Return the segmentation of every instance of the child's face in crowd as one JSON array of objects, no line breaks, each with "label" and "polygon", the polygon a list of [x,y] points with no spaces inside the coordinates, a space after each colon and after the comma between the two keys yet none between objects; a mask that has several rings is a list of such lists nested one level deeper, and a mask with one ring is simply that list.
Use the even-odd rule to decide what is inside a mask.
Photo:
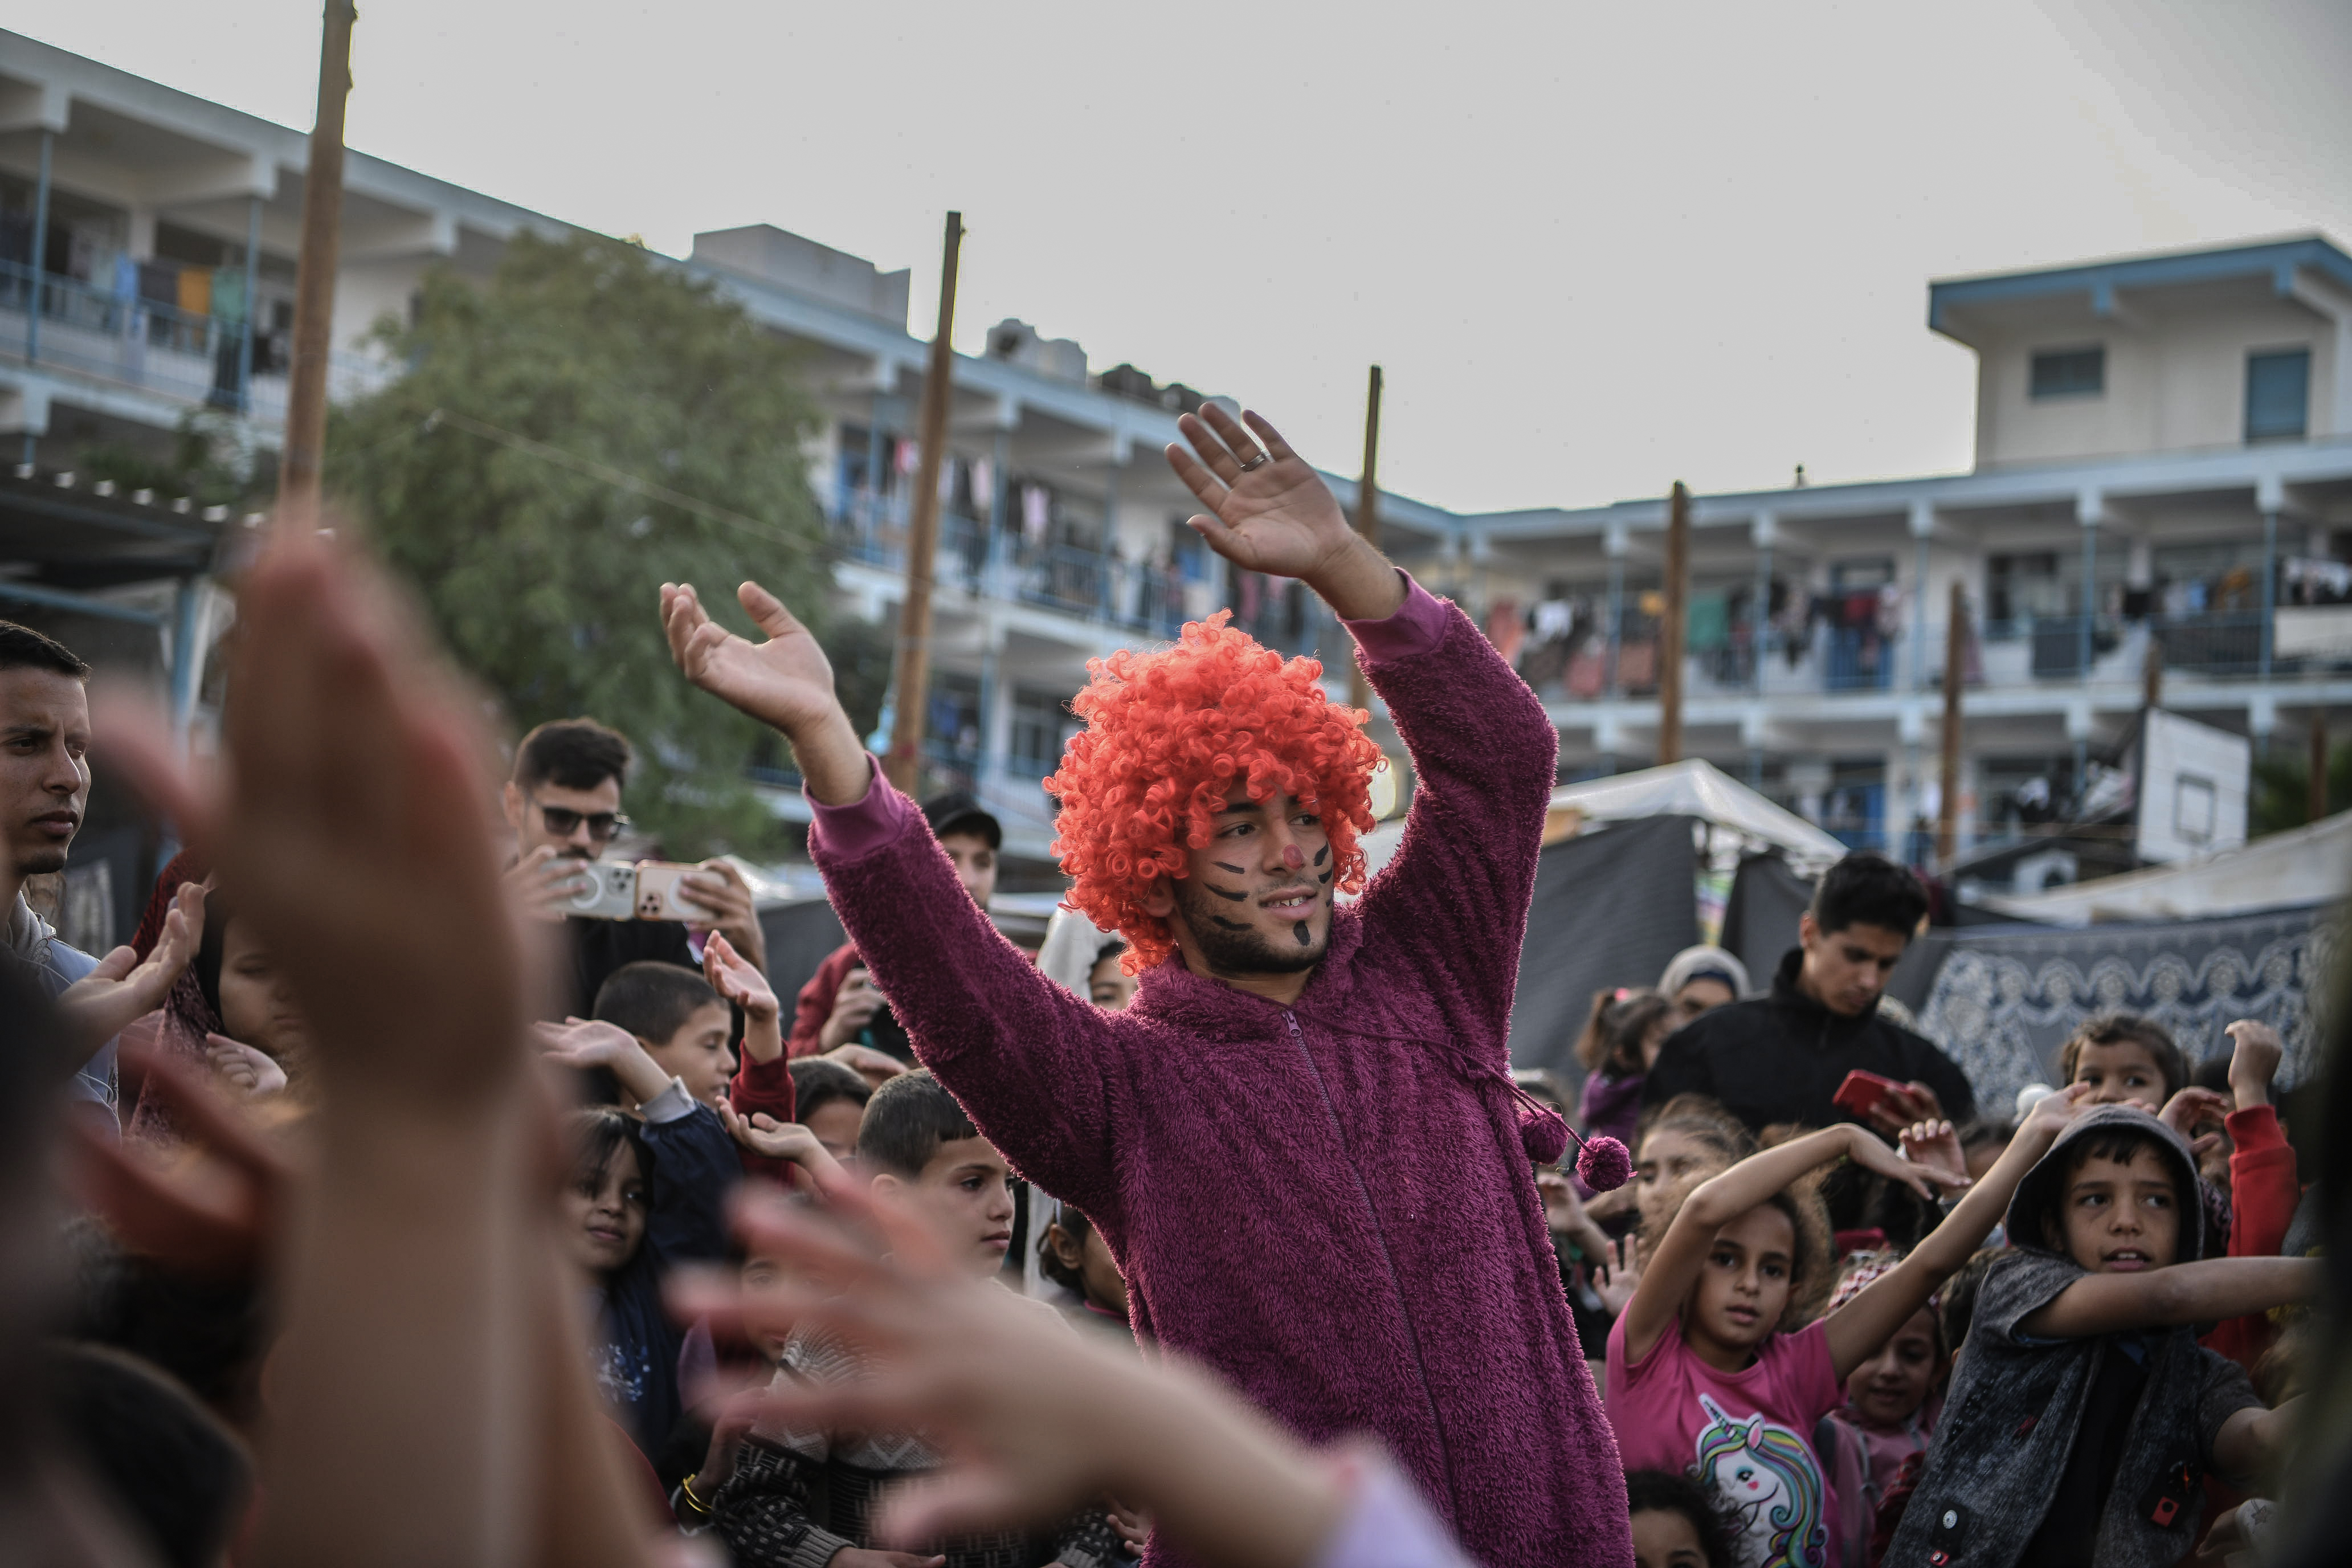
[{"label": "child's face in crowd", "polygon": [[1063,1266],[1078,1271],[1086,1299],[1101,1310],[1124,1318],[1128,1312],[1127,1286],[1099,1232],[1089,1226],[1082,1241],[1074,1237],[1058,1223],[1048,1228],[1048,1239]]},{"label": "child's face in crowd", "polygon": [[846,1161],[854,1154],[864,1107],[846,1098],[836,1098],[821,1103],[814,1110],[797,1118],[810,1131],[823,1148],[836,1160]]},{"label": "child's face in crowd", "polygon": [[1691,981],[1675,994],[1666,1026],[1668,1032],[1680,1027],[1706,1013],[1737,1000],[1732,988],[1722,980],[1710,976],[1704,976]]},{"label": "child's face in crowd", "polygon": [[1694,1181],[1717,1173],[1725,1168],[1715,1150],[1678,1129],[1662,1128],[1648,1134],[1642,1142],[1636,1170],[1636,1201],[1642,1235],[1647,1237],[1662,1237],[1672,1218],[1672,1210]]},{"label": "child's face in crowd", "polygon": [[887,1184],[921,1217],[950,1258],[967,1264],[976,1276],[991,1274],[1001,1265],[1010,1244],[1013,1205],[1009,1185],[1009,1170],[1003,1156],[984,1139],[974,1137],[941,1142],[919,1177],[910,1183],[887,1173],[877,1178],[877,1186]]},{"label": "child's face in crowd", "polygon": [[1892,1336],[1876,1355],[1857,1366],[1845,1382],[1847,1400],[1865,1421],[1883,1426],[1899,1426],[1923,1406],[1940,1370],[1932,1312],[1923,1308]]},{"label": "child's face in crowd", "polygon": [[982,836],[975,833],[950,832],[939,838],[955,866],[960,881],[981,909],[986,909],[992,900],[998,873],[997,855]]},{"label": "child's face in crowd", "polygon": [[1675,1015],[1670,1012],[1659,1017],[1643,1037],[1639,1047],[1640,1068],[1645,1074],[1654,1067],[1663,1047],[1673,1028]]},{"label": "child's face in crowd", "polygon": [[2095,1272],[2139,1272],[2173,1264],[2178,1256],[2179,1231],[2179,1194],[2168,1169],[2153,1147],[2135,1147],[2127,1162],[2095,1156],[2085,1160],[2066,1177],[2062,1192],[2062,1224],[2066,1252],[2078,1265]]},{"label": "child's face in crowd", "polygon": [[223,934],[218,993],[224,1034],[283,1063],[305,1051],[310,1042],[309,1030],[286,976],[261,944],[250,921],[230,919]]},{"label": "child's face in crowd", "polygon": [[562,1234],[566,1249],[575,1264],[591,1272],[604,1273],[622,1267],[634,1256],[644,1237],[647,1204],[645,1182],[635,1148],[625,1142],[617,1147],[602,1171],[567,1185],[562,1195]]},{"label": "child's face in crowd", "polygon": [[774,1258],[754,1256],[746,1258],[740,1271],[742,1319],[744,1332],[770,1363],[780,1362],[792,1328],[792,1313],[773,1299],[786,1279],[784,1267]]},{"label": "child's face in crowd", "polygon": [[1997,1139],[1989,1139],[1966,1145],[1962,1152],[1967,1171],[1972,1181],[1981,1181],[1999,1161],[2006,1148],[2006,1143]]},{"label": "child's face in crowd", "polygon": [[1677,1510],[1654,1508],[1636,1511],[1630,1518],[1637,1568],[1706,1568],[1705,1551],[1696,1528],[1688,1518]]},{"label": "child's face in crowd", "polygon": [[1121,972],[1120,963],[1124,953],[1110,953],[1098,960],[1092,968],[1089,978],[1089,996],[1096,1005],[1107,1011],[1124,1010],[1133,997],[1137,988],[1137,979]]},{"label": "child's face in crowd", "polygon": [[1796,1238],[1790,1218],[1780,1208],[1764,1204],[1718,1228],[1685,1315],[1685,1333],[1705,1359],[1710,1348],[1739,1365],[1777,1328],[1791,1296]]},{"label": "child's face in crowd", "polygon": [[2137,1103],[2155,1113],[2163,1110],[2166,1090],[2165,1079],[2145,1047],[2128,1040],[2107,1044],[2084,1044],[2078,1056],[2072,1081],[2094,1086],[2083,1104]]},{"label": "child's face in crowd", "polygon": [[644,1041],[647,1053],[661,1069],[682,1079],[688,1091],[695,1100],[715,1107],[726,1100],[729,1084],[736,1063],[730,1042],[731,1013],[725,1003],[713,1001],[697,1009],[667,1042]]}]

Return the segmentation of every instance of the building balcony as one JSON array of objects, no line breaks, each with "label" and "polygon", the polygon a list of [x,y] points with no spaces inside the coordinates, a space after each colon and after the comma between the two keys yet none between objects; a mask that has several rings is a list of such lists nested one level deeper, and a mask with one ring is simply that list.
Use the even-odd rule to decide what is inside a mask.
[{"label": "building balcony", "polygon": [[[1039,542],[952,509],[942,509],[934,569],[934,584],[982,600],[1043,610],[1084,625],[1092,642],[1107,630],[1117,639],[1149,643],[1174,639],[1188,620],[1201,619],[1225,605],[1238,605],[1234,622],[1267,646],[1289,654],[1312,650],[1327,619],[1318,604],[1286,590],[1237,595],[1222,577],[1192,578],[1172,568],[1084,547]],[[828,529],[840,560],[896,574],[904,573],[909,525],[904,491],[878,497],[861,490],[835,500]]]},{"label": "building balcony", "polygon": [[[189,407],[211,407],[273,428],[283,425],[289,381],[280,363],[284,349],[271,334],[257,333],[248,341],[244,319],[185,311],[164,302],[111,292],[57,273],[38,274],[37,353],[34,352],[32,311],[37,276],[22,264],[0,261],[0,362],[52,369],[117,390],[140,393]],[[335,401],[373,391],[399,374],[399,367],[363,355],[338,353],[330,359],[329,396]]]},{"label": "building balcony", "polygon": [[[2137,685],[2154,647],[2168,683],[2197,688],[2335,683],[2352,679],[2352,605],[2282,605],[2267,617],[2257,609],[2148,616],[2095,615],[2086,623],[2080,616],[2035,616],[1974,626],[1968,644],[1967,690],[2027,700],[2042,693],[2057,705],[2084,686]],[[1686,702],[1711,704],[1851,698],[1855,707],[1875,706],[1869,699],[1942,690],[1948,628],[1931,622],[1923,637],[1900,626],[1885,629],[1821,624],[1801,628],[1764,627],[1759,679],[1754,627],[1735,622],[1718,641],[1685,653],[1684,688]],[[1522,649],[1517,667],[1546,703],[1558,710],[1654,700],[1658,689],[1658,642],[1654,625],[1631,626],[1613,647],[1597,633],[1567,648],[1554,643]]]}]

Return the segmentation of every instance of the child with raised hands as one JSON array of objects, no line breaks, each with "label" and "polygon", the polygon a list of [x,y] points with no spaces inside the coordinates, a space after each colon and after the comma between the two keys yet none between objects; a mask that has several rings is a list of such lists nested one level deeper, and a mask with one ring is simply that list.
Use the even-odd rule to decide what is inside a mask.
[{"label": "child with raised hands", "polygon": [[2018,1180],[2072,1114],[2076,1090],[2047,1100],[1983,1183],[1947,1175],[1944,1184],[1970,1189],[1950,1215],[1902,1261],[1832,1312],[1800,1329],[1785,1329],[1793,1304],[1822,1285],[1828,1260],[1814,1237],[1825,1226],[1805,1180],[1841,1157],[1932,1199],[1928,1174],[1864,1128],[1847,1123],[1799,1137],[1743,1160],[1691,1192],[1659,1242],[1608,1342],[1608,1406],[1627,1468],[1688,1469],[1713,1489],[1735,1523],[1741,1563],[1822,1568],[1840,1561],[1830,1526],[1838,1510],[1811,1437],[1819,1421],[1843,1402],[1844,1380],[1885,1344],[1977,1247]]},{"label": "child with raised hands", "polygon": [[[1941,1404],[1940,1387],[1948,1366],[1937,1300],[1932,1300],[1906,1319],[1885,1342],[1845,1377],[1843,1403],[1827,1415],[1816,1431],[1816,1447],[1831,1468],[1839,1505],[1843,1561],[1851,1564],[1865,1563],[1877,1512],[1906,1460],[1927,1449]],[[1855,1254],[1843,1268],[1827,1309],[1832,1313],[1899,1263],[1899,1254]]]},{"label": "child with raised hands", "polygon": [[[939,1542],[935,1554],[911,1554],[881,1546],[874,1520],[883,1491],[900,1479],[936,1470],[941,1458],[913,1427],[816,1426],[770,1417],[753,1426],[736,1450],[731,1475],[704,1503],[713,1527],[743,1568],[1019,1568],[1057,1561],[1066,1568],[1092,1568],[1109,1558],[1118,1542],[1103,1512],[1091,1509],[1048,1535],[995,1531]],[[1013,1204],[1005,1160],[978,1131],[955,1099],[924,1070],[895,1077],[875,1092],[861,1124],[857,1154],[871,1194],[917,1222],[935,1257],[965,1280],[985,1280],[996,1274],[1010,1243]],[[875,1371],[860,1345],[849,1338],[801,1329],[786,1340],[772,1388],[856,1384]],[[1066,1351],[1072,1338],[1048,1307],[1003,1292],[1006,1299],[1056,1329]],[[835,1170],[824,1174],[827,1197],[837,1200],[845,1189]]]},{"label": "child with raised hands", "polygon": [[[1944,1415],[1887,1557],[1888,1562],[2150,1568],[2180,1561],[2195,1543],[2208,1470],[2244,1480],[2276,1459],[2286,1412],[2264,1410],[2240,1366],[2195,1342],[2193,1326],[2308,1300],[2322,1285],[2317,1259],[2200,1257],[2205,1219],[2188,1142],[2139,1104],[2102,1104],[2082,1113],[2037,1159],[2009,1202],[2006,1228],[2012,1249],[1994,1263],[1980,1286]],[[2045,1120],[2038,1106],[2027,1131]]]},{"label": "child with raised hands", "polygon": [[[681,1073],[666,1070],[644,1039],[613,1021],[532,1025],[547,1059],[563,1066],[609,1070],[628,1110],[597,1106],[577,1113],[571,1126],[572,1165],[562,1196],[561,1235],[566,1254],[597,1289],[598,1316],[591,1353],[601,1388],[645,1456],[658,1460],[682,1412],[677,1367],[684,1336],[659,1300],[662,1277],[679,1263],[718,1258],[726,1251],[724,1206],[740,1174],[735,1145],[709,1096],[723,1092],[725,1073],[706,1071],[697,1094]],[[667,972],[635,976],[649,996],[709,992],[699,977],[679,966],[647,962],[623,967],[601,989],[598,1004],[652,1029],[666,1018],[630,982],[633,971]],[[723,1034],[726,1008],[714,998],[678,1019],[667,1059],[688,1069],[711,1069],[712,1053],[702,1028],[715,1011]]]},{"label": "child with raised hands", "polygon": [[703,975],[717,994],[741,1013],[743,1026],[739,1063],[719,1105],[725,1125],[739,1143],[743,1172],[792,1186],[800,1142],[776,1132],[796,1120],[796,1082],[789,1069],[779,1002],[761,972],[740,955],[723,935],[713,931],[703,948]]},{"label": "child with raised hands", "polygon": [[[1315,1455],[1181,1356],[1147,1359],[1068,1330],[968,1263],[959,1239],[892,1192],[844,1183],[828,1190],[829,1214],[759,1196],[739,1206],[737,1228],[749,1250],[788,1265],[763,1305],[790,1311],[804,1332],[856,1349],[865,1375],[840,1380],[781,1379],[753,1399],[763,1421],[805,1430],[924,1430],[946,1458],[940,1470],[888,1487],[868,1516],[873,1541],[903,1563],[911,1550],[944,1536],[1033,1530],[1112,1493],[1153,1515],[1159,1539],[1206,1568],[1469,1568],[1469,1561],[1385,1457],[1373,1447]],[[738,1310],[733,1287],[710,1283],[683,1296],[691,1310],[725,1319]],[[794,1562],[821,1563],[828,1542]],[[1087,1568],[1066,1548],[1059,1559],[1070,1568]],[[834,1568],[849,1568],[852,1552],[835,1552]]]}]

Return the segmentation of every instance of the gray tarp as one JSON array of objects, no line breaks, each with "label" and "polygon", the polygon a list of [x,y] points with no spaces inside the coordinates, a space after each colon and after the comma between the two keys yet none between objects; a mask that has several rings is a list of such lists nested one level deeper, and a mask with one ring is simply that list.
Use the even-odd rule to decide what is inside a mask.
[{"label": "gray tarp", "polygon": [[1653,984],[1675,952],[1699,941],[1696,893],[1698,862],[1694,836],[1700,824],[1688,816],[1635,818],[1559,842],[1541,851],[1512,1017],[1511,1053],[1514,1066],[1551,1068],[1573,1090],[1583,1076],[1571,1053],[1597,989]]},{"label": "gray tarp", "polygon": [[2341,924],[2336,905],[2318,906],[2211,920],[2119,923],[2079,930],[1988,928],[1951,932],[1920,1014],[1920,1027],[1966,1071],[1985,1110],[2001,1115],[2023,1085],[2053,1081],[2055,1050],[2082,1022],[2105,1012],[2146,1014],[2164,1025],[2193,1065],[2229,1053],[2224,1026],[2239,1018],[2259,1019],[2277,1028],[2288,1045],[2279,1083],[2290,1088],[2312,1070],[2321,1033],[2315,1004],[2326,1000]]}]

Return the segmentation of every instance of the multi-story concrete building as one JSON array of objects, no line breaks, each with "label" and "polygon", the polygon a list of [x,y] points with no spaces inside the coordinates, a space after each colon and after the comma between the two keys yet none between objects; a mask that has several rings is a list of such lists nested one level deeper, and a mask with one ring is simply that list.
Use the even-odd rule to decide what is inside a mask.
[{"label": "multi-story concrete building", "polygon": [[[1928,325],[1979,353],[1977,464],[1968,474],[1696,497],[1685,744],[1850,838],[1901,847],[1934,776],[1948,591],[1963,584],[1974,630],[1968,647],[1967,837],[1996,833],[2043,794],[2061,799],[2138,709],[2148,647],[2162,651],[2168,705],[2262,739],[2352,698],[2352,567],[2336,563],[2336,529],[2352,524],[2352,257],[2315,237],[1931,284]],[[195,410],[270,448],[281,414],[305,136],[11,34],[0,33],[0,448],[15,444],[24,466],[0,484],[0,600],[26,614],[107,616],[163,649],[185,710],[194,706],[211,599],[203,578],[230,518],[63,480],[91,445],[161,445]],[[1017,855],[1042,856],[1049,829],[1037,779],[1056,758],[1087,657],[1161,637],[1221,604],[1272,644],[1332,649],[1332,628],[1299,589],[1231,574],[1181,523],[1192,507],[1159,455],[1200,395],[1123,365],[1094,374],[1081,348],[1007,321],[955,366],[929,704],[934,762],[998,805]],[[1663,501],[1473,515],[1383,495],[1383,542],[1481,617],[1546,700],[1561,731],[1564,776],[1643,765],[1654,752]],[[846,603],[876,619],[896,616],[927,344],[908,330],[908,277],[770,226],[701,234],[682,267],[716,281],[755,319],[799,345],[827,421],[808,454]],[[340,393],[396,373],[368,356],[365,333],[436,264],[487,277],[511,235],[560,221],[355,153],[349,157],[334,335]]]},{"label": "multi-story concrete building", "polygon": [[[2337,529],[2352,521],[2352,257],[2317,237],[1931,283],[1927,324],[1979,355],[1976,466],[1968,474],[1696,497],[1685,749],[1709,757],[1853,840],[1903,847],[1909,825],[1931,816],[1950,589],[1958,583],[1967,603],[1964,843],[2071,796],[2086,760],[2116,740],[2140,708],[2151,645],[2161,658],[2165,705],[2263,741],[2352,697],[2352,571],[2337,560]],[[1654,500],[1458,520],[1490,621],[1527,609],[1521,664],[1562,729],[1564,772],[1608,771],[1647,756],[1658,724],[1656,612],[1665,504]]]},{"label": "multi-story concrete building", "polygon": [[[0,457],[15,448],[18,477],[0,482],[0,601],[20,614],[65,617],[86,643],[106,625],[158,626],[184,713],[194,711],[211,605],[204,576],[233,519],[157,494],[100,494],[76,466],[93,446],[164,450],[192,413],[226,423],[253,448],[274,449],[282,420],[306,136],[13,34],[0,33]],[[1041,858],[1050,834],[1037,779],[1054,764],[1088,657],[1172,635],[1182,620],[1229,602],[1259,635],[1292,649],[1314,646],[1322,624],[1295,587],[1234,578],[1180,523],[1192,508],[1160,455],[1199,395],[1123,366],[1090,376],[1083,351],[1008,321],[990,331],[986,353],[957,360],[929,695],[934,762],[998,805],[1016,854]],[[908,332],[908,277],[780,230],[761,226],[699,235],[684,268],[716,281],[756,320],[797,344],[827,420],[810,453],[812,477],[835,536],[837,590],[868,617],[892,619],[903,585],[903,553],[928,343]],[[378,319],[401,312],[428,266],[487,278],[509,237],[524,229],[566,233],[557,220],[352,152],[348,157],[334,324],[334,392],[347,395],[391,374],[364,342]],[[1384,496],[1382,524],[1402,551],[1433,551],[1456,525],[1444,511]]]}]

